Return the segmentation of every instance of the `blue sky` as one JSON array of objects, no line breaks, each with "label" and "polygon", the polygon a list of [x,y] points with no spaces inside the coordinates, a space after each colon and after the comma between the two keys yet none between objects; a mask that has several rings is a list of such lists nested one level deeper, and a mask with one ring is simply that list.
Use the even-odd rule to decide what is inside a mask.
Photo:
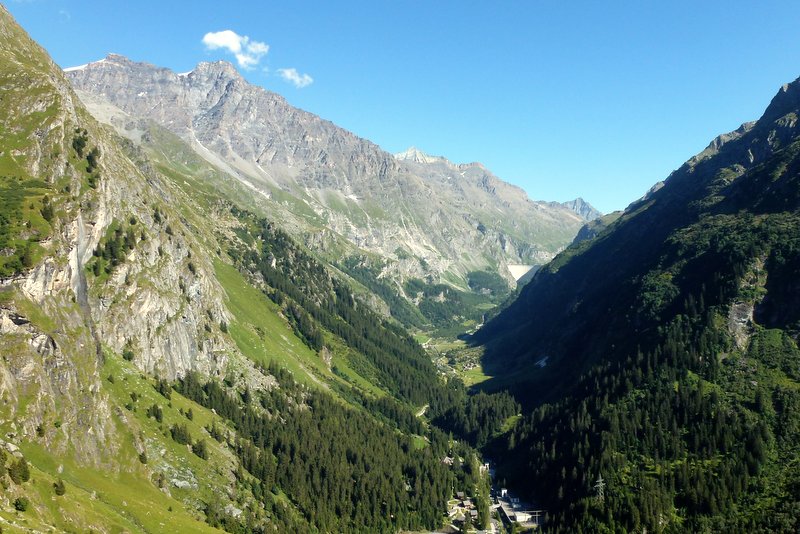
[{"label": "blue sky", "polygon": [[[239,69],[250,81],[280,93],[291,102],[397,153],[411,145],[458,162],[481,161],[502,179],[522,186],[533,199],[565,201],[580,195],[604,212],[622,208],[706,146],[713,137],[758,117],[781,85],[800,76],[799,1],[662,1],[576,2],[554,1],[405,1],[233,2],[10,0],[5,4],[21,24],[63,67],[87,63],[114,52],[183,72],[202,60],[237,59],[222,44],[241,46],[240,58],[250,69]],[[203,43],[205,34],[229,30],[249,40],[232,42],[229,34],[212,36]]]}]

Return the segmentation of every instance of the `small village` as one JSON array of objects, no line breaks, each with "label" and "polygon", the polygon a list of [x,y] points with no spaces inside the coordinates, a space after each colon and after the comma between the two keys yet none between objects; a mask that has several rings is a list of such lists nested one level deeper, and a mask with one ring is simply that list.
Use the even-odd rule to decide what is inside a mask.
[{"label": "small village", "polygon": [[489,533],[504,533],[509,532],[522,533],[538,531],[544,519],[545,512],[522,500],[507,488],[496,487],[494,483],[494,470],[489,463],[484,463],[481,467],[481,472],[490,478],[491,483],[490,504],[490,516],[488,528],[484,529],[479,523],[479,515],[476,500],[462,492],[456,492],[455,497],[449,501],[449,508],[448,512],[449,524],[439,532],[448,533],[473,532],[478,534]]}]

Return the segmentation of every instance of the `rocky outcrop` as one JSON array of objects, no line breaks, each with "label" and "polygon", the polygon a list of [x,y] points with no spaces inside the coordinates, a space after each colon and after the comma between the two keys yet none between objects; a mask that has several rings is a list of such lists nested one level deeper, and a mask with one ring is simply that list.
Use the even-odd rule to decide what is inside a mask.
[{"label": "rocky outcrop", "polygon": [[[241,356],[220,325],[230,321],[223,290],[215,276],[214,266],[206,247],[214,246],[211,232],[184,217],[186,203],[147,165],[139,166],[129,158],[113,132],[97,123],[85,110],[59,68],[31,41],[0,5],[0,53],[4,64],[2,110],[6,123],[0,124],[0,147],[7,146],[4,136],[11,131],[16,137],[13,158],[8,159],[19,177],[44,181],[53,209],[47,237],[34,245],[33,265],[14,277],[0,281],[0,428],[10,428],[13,440],[37,438],[55,454],[70,451],[79,462],[111,466],[119,444],[108,398],[102,386],[104,361],[109,352],[129,352],[137,368],[170,380],[191,370],[213,376],[234,369],[238,380],[263,388],[272,386],[271,377],[253,371],[253,364]],[[93,274],[88,268],[98,250],[118,226],[133,229],[135,245],[108,270]],[[78,154],[74,142],[77,135],[86,138],[85,153]],[[86,156],[90,149],[97,150],[90,178]]]},{"label": "rocky outcrop", "polygon": [[753,303],[749,302],[736,302],[731,304],[728,316],[728,331],[739,350],[746,350],[749,341],[754,329],[753,315],[754,307]]}]

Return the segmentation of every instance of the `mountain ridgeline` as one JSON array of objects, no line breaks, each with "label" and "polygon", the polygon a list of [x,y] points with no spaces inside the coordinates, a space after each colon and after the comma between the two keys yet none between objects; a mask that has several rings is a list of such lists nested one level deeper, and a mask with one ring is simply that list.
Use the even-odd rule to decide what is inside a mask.
[{"label": "mountain ridgeline", "polygon": [[[443,283],[468,294],[470,272],[495,273],[514,286],[509,264],[542,265],[568,244],[582,224],[598,213],[580,199],[564,205],[552,202],[531,201],[521,189],[501,181],[480,163],[458,164],[413,149],[395,156],[323,119],[289,105],[283,97],[247,82],[229,62],[202,63],[190,72],[180,74],[113,54],[99,61],[65,70],[68,77],[92,113],[138,143],[146,143],[152,123],[170,131],[210,164],[244,184],[262,210],[269,211],[288,233],[326,260],[354,277],[387,305],[389,313],[408,327],[445,326],[446,321],[409,308],[419,300],[405,285],[411,279],[432,285]],[[464,302],[453,300],[450,307],[465,310]],[[455,325],[473,317],[469,314],[457,318]]]},{"label": "mountain ridgeline", "polygon": [[639,531],[658,532],[794,532],[800,528],[800,356],[797,345],[800,334],[800,168],[800,80],[782,87],[760,119],[718,139],[676,171],[662,185],[559,255],[523,288],[518,298],[475,335],[475,342],[485,345],[484,368],[493,378],[484,385],[489,389],[508,387],[527,408],[527,414],[512,431],[489,446],[501,463],[499,472],[509,483],[524,489],[548,511],[552,529],[565,532]]}]

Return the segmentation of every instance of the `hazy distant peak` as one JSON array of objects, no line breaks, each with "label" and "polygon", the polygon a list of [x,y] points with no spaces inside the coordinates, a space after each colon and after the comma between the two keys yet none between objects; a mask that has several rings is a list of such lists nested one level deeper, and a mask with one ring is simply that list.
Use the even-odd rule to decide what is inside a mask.
[{"label": "hazy distant peak", "polygon": [[576,213],[583,219],[587,221],[591,221],[602,216],[602,213],[595,208],[581,197],[579,197],[573,200],[561,203],[565,207]]},{"label": "hazy distant peak", "polygon": [[432,156],[420,150],[413,146],[402,152],[394,154],[395,159],[402,161],[412,161],[418,163],[424,163],[449,162],[446,158],[439,156]]},{"label": "hazy distant peak", "polygon": [[487,172],[489,171],[481,162],[459,163],[454,163],[442,156],[433,156],[426,153],[413,146],[404,151],[392,155],[399,161],[409,161],[422,164],[429,164],[442,163],[451,167],[459,171],[464,171],[470,169],[477,168]]}]

